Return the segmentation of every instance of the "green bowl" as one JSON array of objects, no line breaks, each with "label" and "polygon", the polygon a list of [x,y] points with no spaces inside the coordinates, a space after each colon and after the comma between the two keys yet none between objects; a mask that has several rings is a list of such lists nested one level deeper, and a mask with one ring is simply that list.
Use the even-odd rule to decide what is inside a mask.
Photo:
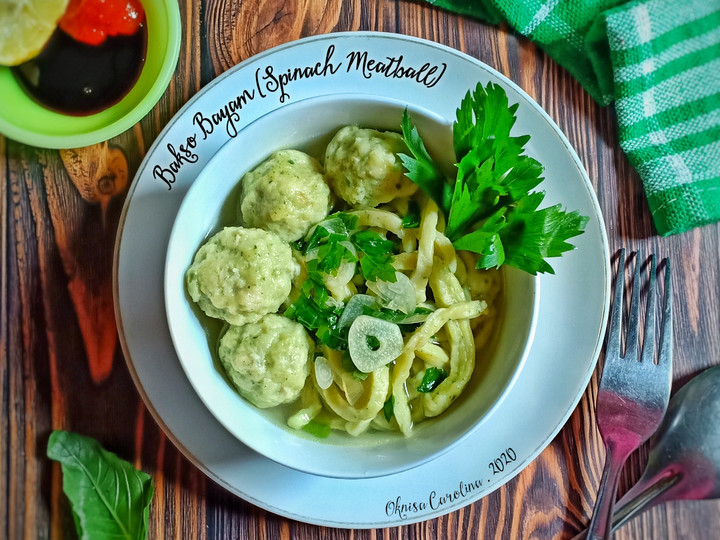
[{"label": "green bowl", "polygon": [[0,133],[11,139],[33,146],[48,148],[73,148],[86,146],[107,140],[125,131],[143,118],[159,100],[167,87],[177,64],[181,39],[181,21],[178,3],[174,0],[141,0],[146,13],[148,38],[146,59],[141,73],[135,85],[121,101],[109,108],[88,116],[73,116],[59,113],[46,108],[34,101],[23,89],[17,81],[10,68],[0,66]]}]

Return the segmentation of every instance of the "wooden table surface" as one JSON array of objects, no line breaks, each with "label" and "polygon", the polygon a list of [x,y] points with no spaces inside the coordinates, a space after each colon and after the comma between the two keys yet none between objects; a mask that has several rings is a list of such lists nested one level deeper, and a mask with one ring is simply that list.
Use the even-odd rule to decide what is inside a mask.
[{"label": "wooden table surface", "polygon": [[[75,538],[72,514],[62,491],[60,469],[43,456],[52,429],[65,429],[88,435],[152,475],[157,490],[150,512],[150,538],[351,539],[451,539],[462,538],[523,539],[570,538],[588,522],[605,454],[594,420],[597,372],[567,424],[537,459],[509,483],[472,505],[435,520],[383,530],[352,530],[329,529],[292,521],[267,512],[241,500],[209,480],[177,450],[154,421],[135,388],[118,343],[111,288],[113,244],[124,197],[146,150],[176,111],[203,86],[236,63],[276,45],[310,35],[349,30],[377,30],[421,37],[456,48],[490,65],[518,84],[549,113],[574,146],[595,188],[607,224],[611,254],[622,246],[650,250],[674,260],[675,296],[675,387],[705,367],[720,363],[719,313],[720,295],[720,226],[712,225],[667,239],[656,236],[639,179],[620,150],[613,108],[600,108],[564,70],[533,44],[508,32],[414,2],[377,0],[328,1],[212,0],[180,0],[184,36],[177,70],[163,98],[139,124],[109,142],[82,149],[62,151],[32,148],[0,136],[0,213],[2,217],[0,379],[0,539]],[[720,502],[672,502],[634,519],[616,534],[618,539],[715,538],[720,530]],[[648,455],[645,447],[632,457],[622,479],[621,492],[639,476]]]}]

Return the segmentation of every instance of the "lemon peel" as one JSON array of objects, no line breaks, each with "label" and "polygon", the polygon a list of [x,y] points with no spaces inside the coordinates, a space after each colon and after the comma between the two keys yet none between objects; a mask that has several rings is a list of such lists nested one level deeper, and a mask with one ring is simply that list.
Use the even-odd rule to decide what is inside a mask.
[{"label": "lemon peel", "polygon": [[27,61],[39,54],[53,33],[68,4],[68,0],[0,0],[0,57],[0,65],[15,66]]}]

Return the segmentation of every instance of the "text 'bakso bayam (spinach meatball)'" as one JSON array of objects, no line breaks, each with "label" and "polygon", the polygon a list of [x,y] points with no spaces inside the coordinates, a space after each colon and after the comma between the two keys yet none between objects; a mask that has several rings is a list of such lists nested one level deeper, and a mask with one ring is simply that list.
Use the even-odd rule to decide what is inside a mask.
[{"label": "text 'bakso bayam (spinach meatball)'", "polygon": [[409,152],[400,134],[392,132],[384,132],[347,125],[338,131],[326,148],[325,161],[326,176],[332,188],[338,196],[355,208],[372,207],[389,202],[396,198],[410,196],[416,191],[418,186],[405,176],[405,170],[398,154]]},{"label": "text 'bakso bayam (spinach meatball)'", "polygon": [[293,279],[300,270],[293,257],[290,246],[273,233],[258,229],[238,227],[226,227],[207,241],[198,251],[186,275],[187,288],[191,297],[208,316],[224,320],[230,324],[237,325],[258,321],[264,314],[276,312],[290,293]]},{"label": "text 'bakso bayam (spinach meatball)'", "polygon": [[311,156],[296,150],[282,150],[275,153],[243,177],[239,206],[241,216],[246,225],[272,231],[285,241],[296,241],[306,234],[310,227],[327,216],[331,205],[330,198],[330,190],[324,179],[320,164]]},{"label": "text 'bakso bayam (spinach meatball)'", "polygon": [[277,314],[267,314],[258,321],[240,326],[230,326],[220,340],[218,354],[229,378],[243,397],[258,407],[267,408],[294,401],[299,397],[309,373],[309,362],[313,345],[303,326]]}]

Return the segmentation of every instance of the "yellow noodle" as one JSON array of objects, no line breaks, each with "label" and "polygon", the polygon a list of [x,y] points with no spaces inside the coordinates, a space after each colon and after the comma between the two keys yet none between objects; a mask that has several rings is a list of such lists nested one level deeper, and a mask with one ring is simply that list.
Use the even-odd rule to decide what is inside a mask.
[{"label": "yellow noodle", "polygon": [[417,303],[426,301],[426,288],[428,279],[432,270],[434,255],[434,244],[437,231],[438,213],[439,211],[437,206],[432,200],[428,199],[422,211],[421,217],[420,232],[418,243],[417,265],[411,276],[411,281],[415,287]]},{"label": "yellow noodle", "polygon": [[450,240],[443,234],[435,230],[434,247],[434,256],[440,258],[447,266],[451,272],[455,273],[457,268],[457,261],[456,252]]},{"label": "yellow noodle", "polygon": [[458,321],[449,321],[446,326],[451,338],[452,348],[450,358],[450,368],[448,377],[444,380],[430,393],[423,396],[424,409],[427,416],[436,416],[440,414],[461,394],[472,374],[475,363],[474,355],[475,351],[472,333],[467,319]]},{"label": "yellow noodle", "polygon": [[420,232],[419,228],[415,228],[411,229],[404,229],[404,235],[402,239],[402,251],[405,253],[415,253],[416,255],[419,230]]},{"label": "yellow noodle", "polygon": [[418,255],[416,250],[411,252],[406,252],[395,255],[393,265],[396,270],[414,270],[417,265],[417,261]]},{"label": "yellow noodle", "polygon": [[334,384],[325,390],[318,389],[323,401],[340,417],[350,422],[357,422],[371,419],[382,409],[387,397],[387,391],[389,386],[388,367],[383,367],[369,374],[364,384],[368,391],[354,405],[350,405],[338,386]]},{"label": "yellow noodle", "polygon": [[374,419],[373,417],[369,419],[356,422],[347,422],[345,425],[345,429],[347,433],[353,436],[357,436],[365,432],[370,426]]},{"label": "yellow noodle", "polygon": [[300,406],[301,408],[297,411],[288,419],[287,424],[294,429],[301,429],[317,416],[322,409],[322,404],[318,394],[312,382],[315,378],[314,373],[314,363],[310,375],[303,389],[300,400],[301,400]]},{"label": "yellow noodle", "polygon": [[409,435],[412,427],[410,412],[405,386],[416,350],[428,342],[445,324],[448,320],[473,318],[479,315],[486,307],[485,302],[475,301],[465,301],[443,308],[438,309],[429,315],[427,319],[406,341],[402,352],[396,361],[393,369],[391,382],[392,386],[392,393],[395,397],[394,413],[399,427],[404,434]]},{"label": "yellow noodle", "polygon": [[363,227],[371,227],[384,229],[394,234],[400,238],[403,238],[405,229],[402,228],[402,219],[396,214],[384,210],[376,209],[364,209],[352,211],[348,213],[358,216],[358,226]]},{"label": "yellow noodle", "polygon": [[449,364],[449,356],[447,352],[444,348],[432,343],[427,343],[416,350],[417,357],[423,360],[431,366],[443,369]]},{"label": "yellow noodle", "polygon": [[[423,397],[424,411],[429,416],[436,416],[444,411],[460,394],[468,382],[474,368],[475,358],[475,349],[472,332],[468,318],[448,321],[444,328],[449,338],[450,354],[450,365],[448,375],[433,391]],[[454,305],[465,298],[465,292],[457,278],[444,263],[436,263],[431,274],[429,284],[439,305]]]}]

